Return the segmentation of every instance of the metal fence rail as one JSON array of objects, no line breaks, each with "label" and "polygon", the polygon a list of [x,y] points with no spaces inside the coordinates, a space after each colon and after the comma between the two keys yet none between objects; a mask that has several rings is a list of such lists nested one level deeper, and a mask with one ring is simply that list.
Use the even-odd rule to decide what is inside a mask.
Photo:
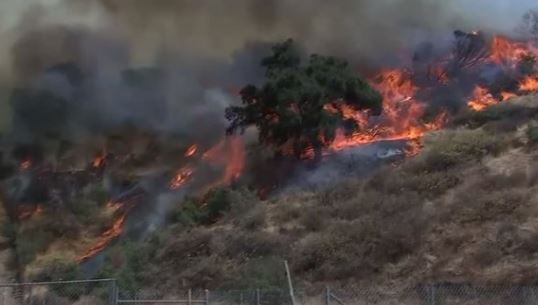
[{"label": "metal fence rail", "polygon": [[12,283],[0,284],[0,305],[69,305],[73,304],[88,305],[116,305],[116,281],[112,279],[102,279],[100,280],[66,281],[23,283]]},{"label": "metal fence rail", "polygon": [[[134,293],[119,292],[117,302],[119,304],[176,304],[195,305],[199,304],[208,305],[212,304],[227,305],[292,305],[290,298],[289,291],[285,290],[270,290],[257,289],[253,290],[239,290],[211,291],[207,290],[199,291],[188,290],[183,292],[155,292],[141,291]],[[303,300],[304,296],[304,291],[296,291],[296,296],[299,300]],[[299,304],[303,304],[301,301]]]},{"label": "metal fence rail", "polygon": [[[99,280],[0,284],[0,305],[100,305],[137,304],[149,305],[166,304],[197,305],[293,305],[289,291],[285,289],[279,290],[238,290],[216,291],[202,290],[170,291],[144,290],[133,292],[120,291],[114,279],[103,279]],[[399,290],[376,287],[356,289],[331,289],[327,288],[322,291],[307,293],[301,290],[294,290],[294,297],[295,305],[538,305],[538,286],[509,285],[505,286],[483,286],[460,284],[428,284]]]}]

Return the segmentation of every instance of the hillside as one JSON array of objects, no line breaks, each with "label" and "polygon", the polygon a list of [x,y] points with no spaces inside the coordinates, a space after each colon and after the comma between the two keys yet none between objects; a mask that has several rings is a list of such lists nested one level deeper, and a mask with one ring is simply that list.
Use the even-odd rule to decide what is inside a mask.
[{"label": "hillside", "polygon": [[303,287],[376,285],[396,287],[411,287],[421,282],[534,283],[537,275],[538,226],[537,221],[538,167],[538,95],[532,95],[514,99],[479,112],[469,112],[455,118],[450,128],[429,134],[424,140],[424,147],[418,155],[401,162],[387,166],[366,179],[349,179],[323,189],[284,194],[267,201],[260,201],[249,191],[238,189],[223,189],[205,202],[210,206],[220,206],[223,214],[209,221],[196,206],[185,202],[176,209],[172,225],[137,244],[123,243],[115,246],[108,261],[108,269],[134,291],[142,286],[168,290],[190,287],[207,288],[259,288],[280,287],[285,284],[280,260],[286,259],[290,262],[296,282]]}]

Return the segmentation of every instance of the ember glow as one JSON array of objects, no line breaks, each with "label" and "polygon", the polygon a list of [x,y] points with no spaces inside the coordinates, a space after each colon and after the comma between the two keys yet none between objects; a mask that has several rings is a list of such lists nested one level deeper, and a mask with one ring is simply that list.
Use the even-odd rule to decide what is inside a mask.
[{"label": "ember glow", "polygon": [[192,175],[194,171],[191,167],[187,166],[185,167],[180,169],[172,179],[169,185],[170,189],[174,190],[179,188],[185,184]]},{"label": "ember glow", "polygon": [[194,144],[190,146],[186,151],[184,155],[186,157],[190,157],[196,154],[197,150],[198,150],[198,146],[195,144]]},{"label": "ember glow", "polygon": [[92,162],[92,166],[95,168],[99,168],[103,166],[105,162],[106,155],[107,154],[103,153],[97,156],[96,156]]},{"label": "ember glow", "polygon": [[20,170],[27,170],[31,168],[32,166],[32,161],[29,159],[22,161],[19,166]]}]

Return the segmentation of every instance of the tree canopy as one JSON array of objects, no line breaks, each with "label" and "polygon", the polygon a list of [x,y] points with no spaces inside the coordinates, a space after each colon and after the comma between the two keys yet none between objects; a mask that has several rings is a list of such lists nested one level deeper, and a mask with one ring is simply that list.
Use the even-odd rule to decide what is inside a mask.
[{"label": "tree canopy", "polygon": [[345,60],[329,56],[310,55],[306,64],[302,63],[300,54],[292,39],[283,42],[275,45],[272,49],[272,54],[262,60],[261,64],[266,70],[266,82],[259,88],[253,85],[247,85],[240,92],[242,106],[229,106],[226,110],[226,117],[230,122],[227,133],[242,132],[249,126],[256,126],[259,132],[259,141],[264,145],[273,147],[277,153],[292,154],[298,157],[308,148],[313,148],[316,156],[320,155],[321,149],[334,141],[337,128],[341,127],[350,133],[360,128],[353,119],[345,119],[340,106],[331,110],[325,106],[331,103],[343,103],[358,110],[370,110],[373,115],[380,114],[382,107],[382,97],[367,82],[357,75]]}]

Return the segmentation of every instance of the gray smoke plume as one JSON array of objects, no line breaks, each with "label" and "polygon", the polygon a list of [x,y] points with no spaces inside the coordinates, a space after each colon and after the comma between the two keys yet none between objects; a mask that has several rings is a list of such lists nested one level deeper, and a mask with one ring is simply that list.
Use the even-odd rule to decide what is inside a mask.
[{"label": "gray smoke plume", "polygon": [[[292,0],[177,1],[173,0],[34,0],[28,1],[6,0],[0,3],[0,31],[3,41],[0,51],[0,89],[15,87],[29,89],[15,96],[20,100],[29,100],[28,107],[37,107],[38,113],[31,113],[30,117],[37,117],[35,129],[42,130],[41,125],[50,121],[70,127],[70,132],[97,130],[127,122],[158,130],[177,130],[196,138],[218,133],[226,123],[222,117],[223,109],[238,98],[233,94],[244,84],[258,81],[264,76],[258,65],[259,59],[268,52],[270,43],[290,37],[295,38],[309,51],[344,56],[355,64],[366,66],[401,62],[400,50],[413,50],[421,42],[451,39],[453,29],[493,31],[510,34],[533,3],[529,0],[522,0],[512,3],[503,0],[447,1],[425,0],[344,0],[334,1],[314,0],[297,2]],[[30,110],[15,109],[14,125],[17,129],[17,112],[25,118]],[[65,106],[61,119],[45,116]],[[52,101],[53,109],[41,109],[43,97]],[[8,104],[10,94],[1,91],[2,105]]]}]

